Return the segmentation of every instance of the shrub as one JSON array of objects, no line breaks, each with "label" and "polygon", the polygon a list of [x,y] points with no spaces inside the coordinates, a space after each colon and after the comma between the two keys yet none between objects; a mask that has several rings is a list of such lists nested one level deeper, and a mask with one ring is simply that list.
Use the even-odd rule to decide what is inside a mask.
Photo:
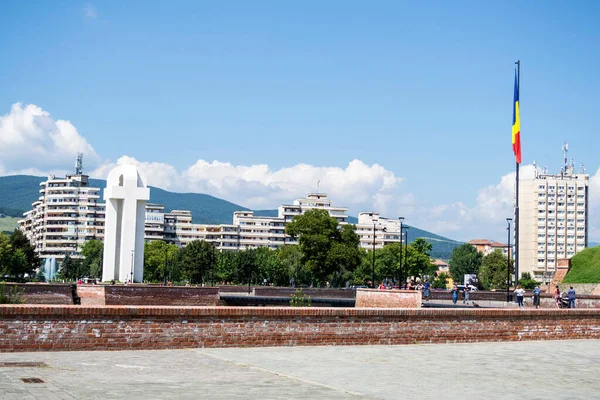
[{"label": "shrub", "polygon": [[310,307],[311,305],[311,301],[309,296],[304,294],[302,290],[303,289],[297,289],[295,293],[291,295],[290,306],[293,307]]},{"label": "shrub", "polygon": [[22,296],[25,290],[19,288],[15,285],[11,287],[11,288],[7,290],[5,282],[0,282],[0,304],[22,304],[24,301]]}]

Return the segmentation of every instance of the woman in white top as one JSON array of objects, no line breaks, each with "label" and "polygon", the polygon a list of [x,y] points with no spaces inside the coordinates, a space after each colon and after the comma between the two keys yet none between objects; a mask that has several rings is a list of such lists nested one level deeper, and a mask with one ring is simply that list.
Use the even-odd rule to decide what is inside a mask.
[{"label": "woman in white top", "polygon": [[524,307],[524,305],[523,303],[525,290],[520,286],[522,285],[518,285],[514,292],[516,294],[517,302],[520,308]]}]

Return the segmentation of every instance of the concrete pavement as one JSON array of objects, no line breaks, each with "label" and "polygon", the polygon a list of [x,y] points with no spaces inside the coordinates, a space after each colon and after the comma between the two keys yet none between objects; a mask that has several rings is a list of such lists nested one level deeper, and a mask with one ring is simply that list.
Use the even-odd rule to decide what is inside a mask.
[{"label": "concrete pavement", "polygon": [[[600,341],[583,341],[558,341],[388,346],[245,348],[149,351],[14,353],[0,353],[0,399],[196,399],[201,398],[224,399],[438,399],[470,398],[501,399],[513,398],[534,399],[600,399]],[[45,367],[16,367],[11,362],[45,362]],[[23,383],[20,378],[41,378],[45,383]]]}]

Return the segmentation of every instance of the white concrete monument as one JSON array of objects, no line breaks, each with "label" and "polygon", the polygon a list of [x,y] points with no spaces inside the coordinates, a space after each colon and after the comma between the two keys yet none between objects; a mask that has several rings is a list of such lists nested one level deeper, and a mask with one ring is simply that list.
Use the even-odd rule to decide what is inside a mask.
[{"label": "white concrete monument", "polygon": [[144,244],[145,212],[146,201],[150,199],[150,190],[146,187],[145,180],[134,165],[121,165],[111,171],[107,179],[107,186],[104,192],[104,199],[106,204],[104,240],[103,275],[103,281],[118,280],[122,282],[141,282],[143,278]]}]

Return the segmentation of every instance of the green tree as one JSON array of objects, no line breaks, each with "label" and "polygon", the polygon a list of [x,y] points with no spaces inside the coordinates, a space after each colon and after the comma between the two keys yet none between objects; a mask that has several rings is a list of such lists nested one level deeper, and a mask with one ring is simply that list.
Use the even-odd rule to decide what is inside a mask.
[{"label": "green tree", "polygon": [[291,282],[292,278],[295,285],[300,284],[304,279],[302,267],[302,253],[297,245],[288,245],[280,248],[277,254],[278,262],[287,273],[288,282]]},{"label": "green tree", "polygon": [[540,283],[536,281],[536,280],[532,278],[531,274],[527,272],[524,272],[518,282],[524,289],[526,289],[530,290],[535,288]]},{"label": "green tree", "polygon": [[86,275],[97,280],[100,276],[102,271],[103,249],[103,245],[102,241],[98,240],[89,240],[83,245],[82,250],[82,255],[84,256],[83,265],[83,275]]},{"label": "green tree", "polygon": [[380,282],[384,279],[399,279],[400,259],[400,243],[393,243],[380,249],[376,249],[375,254],[376,277]]},{"label": "green tree", "polygon": [[240,283],[256,283],[256,279],[257,273],[255,251],[254,249],[246,249],[238,252],[237,262],[237,268],[236,281]]},{"label": "green tree", "polygon": [[235,283],[237,278],[237,274],[238,252],[225,251],[217,254],[217,263],[215,273],[215,278],[217,282]]},{"label": "green tree", "polygon": [[180,259],[183,277],[188,280],[193,284],[198,283],[205,283],[210,277],[213,267],[216,267],[216,251],[213,245],[203,240],[201,241],[195,240],[186,245],[181,254],[181,259]]},{"label": "green tree", "polygon": [[343,270],[351,273],[360,263],[360,254],[358,250],[359,238],[353,225],[346,225],[339,229],[337,220],[329,215],[326,210],[312,209],[301,215],[294,217],[291,223],[286,226],[286,233],[293,237],[298,237],[299,246],[303,255],[302,262],[318,282],[322,283],[336,277]]},{"label": "green tree", "polygon": [[[481,285],[486,289],[506,289],[507,275],[508,258],[504,255],[500,249],[496,249],[491,253],[483,257],[482,264],[478,273],[478,279]],[[510,266],[510,271],[511,277],[514,272],[513,263],[511,259]]]},{"label": "green tree", "polygon": [[445,273],[441,272],[443,273],[439,273],[432,283],[432,287],[438,289],[445,289],[447,286],[449,275]]},{"label": "green tree", "polygon": [[12,254],[12,246],[10,242],[10,238],[5,234],[0,232],[0,275],[9,275],[9,272]]},{"label": "green tree", "polygon": [[462,282],[465,274],[477,274],[482,263],[483,256],[475,247],[468,243],[464,243],[453,250],[449,265],[450,274],[455,282]]},{"label": "green tree", "polygon": [[433,275],[435,271],[435,267],[432,265],[431,258],[429,254],[432,248],[432,244],[427,242],[424,238],[416,238],[408,247],[408,251],[406,254],[404,263],[406,272],[411,277],[417,277],[422,278]]},{"label": "green tree", "polygon": [[156,241],[146,242],[144,246],[144,280],[148,282],[160,282],[169,281],[177,278],[176,273],[178,270],[178,262],[180,249],[174,244],[168,244],[160,239]]},{"label": "green tree", "polygon": [[15,267],[16,276],[22,277],[27,273],[30,277],[34,275],[35,270],[39,268],[41,264],[40,260],[34,248],[21,230],[15,229],[10,237],[10,241],[13,251],[22,250],[25,257],[25,262],[21,263],[22,260],[19,260],[19,267]]},{"label": "green tree", "polygon": [[60,278],[69,281],[74,281],[83,276],[81,274],[83,267],[83,263],[78,259],[74,259],[67,255],[66,255],[61,264],[59,269],[58,274]]}]

